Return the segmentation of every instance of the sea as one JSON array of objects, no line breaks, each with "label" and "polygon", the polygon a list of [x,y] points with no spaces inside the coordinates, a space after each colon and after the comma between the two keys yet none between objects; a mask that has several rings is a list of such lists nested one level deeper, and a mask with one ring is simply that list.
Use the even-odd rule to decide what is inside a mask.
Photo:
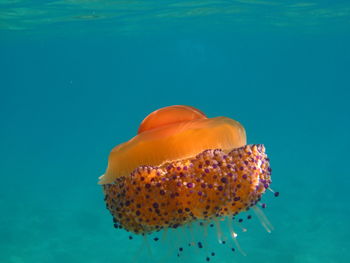
[{"label": "sea", "polygon": [[[213,262],[224,263],[350,263],[350,196],[349,192],[350,174],[349,162],[350,134],[350,2],[343,0],[196,0],[31,0],[0,0],[0,263],[135,263],[139,262],[182,263]],[[272,166],[272,190],[280,192],[277,198],[268,190],[260,202],[267,205],[263,212],[274,227],[270,234],[266,231],[256,215],[250,211],[236,215],[244,222],[233,222],[238,235],[235,239],[224,226],[222,232],[226,244],[218,242],[218,231],[215,226],[204,229],[194,224],[142,236],[115,227],[104,201],[103,190],[97,179],[105,172],[110,151],[117,145],[127,141],[136,135],[140,123],[151,112],[170,105],[188,105],[198,108],[209,117],[225,116],[237,120],[246,128],[248,144],[264,144]]]}]

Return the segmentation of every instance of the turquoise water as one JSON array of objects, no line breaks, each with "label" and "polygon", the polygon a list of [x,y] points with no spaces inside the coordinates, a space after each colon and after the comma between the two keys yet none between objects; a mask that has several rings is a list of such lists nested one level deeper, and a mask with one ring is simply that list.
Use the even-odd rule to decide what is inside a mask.
[{"label": "turquoise water", "polygon": [[[249,143],[264,143],[271,161],[273,188],[281,193],[278,199],[268,192],[263,199],[269,206],[263,211],[275,227],[271,235],[265,231],[254,215],[252,221],[242,223],[249,231],[239,234],[238,239],[247,256],[227,250],[216,244],[216,231],[210,230],[205,240],[217,252],[212,262],[307,262],[349,262],[350,214],[348,188],[350,181],[348,158],[350,118],[350,4],[346,1],[279,2],[275,1],[82,1],[1,1],[0,5],[0,177],[0,259],[0,263],[76,262],[205,262],[205,252],[194,250],[179,258],[168,253],[167,241],[159,242],[148,241],[151,253],[141,237],[134,236],[130,241],[128,232],[114,229],[111,216],[105,208],[101,188],[97,183],[98,178],[105,170],[110,149],[135,135],[139,124],[146,115],[161,107],[177,104],[192,105],[202,110],[209,116],[228,116],[241,122],[246,128]],[[185,240],[185,232],[180,229],[165,240]],[[193,229],[195,236],[202,230]]]}]

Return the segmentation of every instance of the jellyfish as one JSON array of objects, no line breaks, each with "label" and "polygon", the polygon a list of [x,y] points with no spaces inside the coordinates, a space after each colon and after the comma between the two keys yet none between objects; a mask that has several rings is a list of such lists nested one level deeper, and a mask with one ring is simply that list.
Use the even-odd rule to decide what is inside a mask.
[{"label": "jellyfish", "polygon": [[[237,233],[230,220],[240,213],[251,209],[256,213],[264,228],[270,233],[272,226],[258,205],[264,208],[266,205],[260,203],[261,198],[267,189],[274,191],[270,189],[271,179],[271,170],[265,148],[262,144],[246,145],[246,131],[240,123],[230,118],[224,117],[208,118],[202,111],[190,106],[176,105],[159,109],[148,115],[140,124],[137,135],[130,140],[115,147],[110,154],[107,168],[105,174],[99,178],[99,182],[102,186],[107,209],[111,212],[115,228],[124,229],[135,234],[144,236],[156,232],[185,227],[198,222],[202,225],[216,225],[218,242],[225,243],[220,225],[221,218],[229,218],[228,227],[229,235],[240,250],[239,244],[236,239]],[[197,246],[201,247],[203,243],[197,242]],[[274,196],[279,196],[277,191]]]}]

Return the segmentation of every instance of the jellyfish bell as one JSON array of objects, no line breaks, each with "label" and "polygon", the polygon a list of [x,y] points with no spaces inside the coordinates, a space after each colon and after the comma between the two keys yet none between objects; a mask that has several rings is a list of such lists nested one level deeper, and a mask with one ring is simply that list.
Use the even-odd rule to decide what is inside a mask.
[{"label": "jellyfish bell", "polygon": [[133,170],[141,165],[160,165],[164,163],[192,157],[207,149],[220,149],[227,151],[246,145],[246,134],[242,125],[238,122],[232,119],[225,117],[207,118],[204,113],[199,110],[189,106],[176,105],[157,110],[147,116],[142,122],[136,136],[127,142],[119,145],[112,150],[106,172],[100,179],[100,184],[112,183],[116,178],[130,174]]},{"label": "jellyfish bell", "polygon": [[207,119],[206,115],[201,111],[195,108],[190,106],[178,105],[166,107],[157,110],[149,114],[142,122],[139,127],[138,134],[139,134],[147,130],[151,130],[163,126],[177,123],[185,121],[189,121],[201,119]]},{"label": "jellyfish bell", "polygon": [[130,140],[115,147],[110,154],[106,171],[99,181],[103,189],[107,208],[113,216],[114,226],[134,233],[143,235],[155,233],[161,230],[175,229],[181,226],[189,226],[193,223],[199,222],[206,226],[211,220],[215,222],[219,242],[224,243],[219,219],[227,218],[229,235],[235,243],[236,248],[240,249],[236,239],[237,234],[232,225],[232,217],[252,208],[267,231],[271,231],[272,226],[257,205],[265,191],[270,188],[271,180],[271,171],[268,158],[263,145],[246,145],[246,131],[238,121],[225,117],[208,118],[204,113],[197,109],[189,106],[176,105],[157,110],[147,116],[141,123],[136,136]]}]

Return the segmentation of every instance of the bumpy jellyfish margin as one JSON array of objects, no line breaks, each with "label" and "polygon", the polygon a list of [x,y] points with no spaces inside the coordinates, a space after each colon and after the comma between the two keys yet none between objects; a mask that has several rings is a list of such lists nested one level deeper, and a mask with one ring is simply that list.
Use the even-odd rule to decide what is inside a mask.
[{"label": "bumpy jellyfish margin", "polygon": [[206,150],[191,158],[167,163],[160,166],[141,166],[137,168],[128,176],[117,178],[113,183],[103,185],[107,210],[111,212],[114,221],[118,226],[136,234],[146,234],[166,228],[176,228],[198,220],[211,220],[218,217],[227,216],[234,216],[240,212],[248,209],[256,204],[271,183],[269,160],[265,152],[265,147],[260,144],[255,145],[248,145],[238,148],[226,153],[220,149]]}]

